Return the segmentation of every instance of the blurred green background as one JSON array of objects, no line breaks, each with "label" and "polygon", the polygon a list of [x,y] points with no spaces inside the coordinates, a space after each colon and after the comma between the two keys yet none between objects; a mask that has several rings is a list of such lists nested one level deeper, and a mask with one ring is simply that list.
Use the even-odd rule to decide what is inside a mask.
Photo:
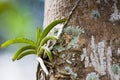
[{"label": "blurred green background", "polygon": [[[33,40],[35,39],[35,35],[36,27],[38,26],[42,26],[43,21],[44,7],[44,0],[0,0],[0,46],[1,44],[1,43],[9,39],[12,39],[18,37],[25,37]],[[0,80],[35,80],[36,75],[36,71],[37,63],[36,56],[32,55],[27,56],[22,59],[18,61],[12,62],[12,60],[11,59],[14,53],[21,45],[16,44],[16,45],[11,46],[7,48],[1,49],[0,47]]]},{"label": "blurred green background", "polygon": [[0,43],[8,39],[11,39],[17,37],[26,37],[32,39],[34,39],[35,35],[35,30],[37,26],[42,26],[43,18],[43,14],[44,10],[43,7],[44,3],[43,0],[0,0]]}]

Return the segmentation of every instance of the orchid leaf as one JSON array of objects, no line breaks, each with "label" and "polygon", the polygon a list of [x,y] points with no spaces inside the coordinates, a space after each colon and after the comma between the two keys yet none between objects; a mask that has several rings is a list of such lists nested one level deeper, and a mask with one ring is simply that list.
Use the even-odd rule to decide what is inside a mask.
[{"label": "orchid leaf", "polygon": [[32,54],[36,54],[36,51],[32,49],[30,50],[28,50],[21,53],[23,54],[21,54],[17,57],[17,61],[18,60],[24,57],[25,56]]},{"label": "orchid leaf", "polygon": [[17,51],[16,52],[13,56],[12,60],[15,61],[20,54],[24,51],[27,50],[32,49],[36,50],[36,47],[29,45],[22,47]]},{"label": "orchid leaf", "polygon": [[5,42],[0,46],[3,48],[4,48],[10,45],[17,43],[25,43],[29,44],[33,46],[37,46],[36,45],[32,40],[25,38],[14,38],[16,39],[9,40]]}]

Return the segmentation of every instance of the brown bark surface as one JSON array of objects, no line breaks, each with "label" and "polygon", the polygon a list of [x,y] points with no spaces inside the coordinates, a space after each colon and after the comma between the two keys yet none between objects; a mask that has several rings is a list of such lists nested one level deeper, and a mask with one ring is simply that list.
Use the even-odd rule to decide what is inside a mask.
[{"label": "brown bark surface", "polygon": [[[84,61],[81,61],[80,55],[82,54],[82,50],[83,48],[87,48],[87,52],[89,53],[91,52],[90,47],[91,36],[94,36],[96,44],[102,41],[105,41],[105,47],[106,49],[109,45],[111,47],[112,51],[112,63],[115,63],[119,65],[120,67],[120,54],[119,57],[116,53],[117,49],[120,48],[120,20],[113,23],[109,21],[110,17],[110,16],[113,12],[113,8],[112,7],[114,2],[112,0],[108,0],[108,3],[105,3],[104,0],[101,0],[101,3],[96,3],[96,0],[81,0],[81,1],[73,13],[66,27],[70,26],[74,26],[74,27],[78,26],[84,29],[85,33],[79,36],[79,40],[78,45],[80,45],[76,48],[71,48],[67,50],[64,50],[60,52],[56,51],[54,51],[55,55],[54,56],[54,60],[52,63],[52,68],[49,68],[51,73],[49,77],[48,75],[46,80],[86,80],[87,73],[94,72],[98,73],[99,72],[95,71],[94,67],[89,67],[85,68]],[[57,19],[60,19],[64,17],[67,18],[71,11],[77,0],[45,0],[45,5],[44,22],[44,26],[48,25],[51,22]],[[63,33],[60,39],[63,46],[64,48],[68,44],[71,39],[71,35],[67,34],[63,32]],[[93,18],[91,12],[93,10],[98,10],[101,16],[96,19]],[[65,71],[65,68],[69,66],[72,70],[72,71],[78,75],[74,79],[74,75],[71,76],[70,74]],[[109,76],[108,78],[108,74],[104,75],[100,75],[100,80],[111,80]],[[63,53],[65,55],[64,58],[61,58],[62,55],[63,57]],[[61,43],[59,43],[55,45],[59,45]],[[119,7],[118,5],[118,9],[120,9]]]}]

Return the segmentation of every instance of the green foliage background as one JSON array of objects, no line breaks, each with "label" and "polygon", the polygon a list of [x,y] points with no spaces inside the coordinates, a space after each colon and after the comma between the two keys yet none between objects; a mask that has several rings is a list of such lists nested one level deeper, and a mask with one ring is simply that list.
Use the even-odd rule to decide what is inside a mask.
[{"label": "green foliage background", "polygon": [[[36,23],[34,19],[34,15],[31,10],[30,8],[25,5],[18,4],[20,3],[18,1],[20,0],[1,0],[0,3],[0,37],[1,37],[5,39],[5,40],[8,39],[14,38],[17,37],[28,37],[33,39],[34,36],[32,35],[35,35],[35,28],[39,25],[36,25]],[[1,38],[0,39],[1,41]]]}]

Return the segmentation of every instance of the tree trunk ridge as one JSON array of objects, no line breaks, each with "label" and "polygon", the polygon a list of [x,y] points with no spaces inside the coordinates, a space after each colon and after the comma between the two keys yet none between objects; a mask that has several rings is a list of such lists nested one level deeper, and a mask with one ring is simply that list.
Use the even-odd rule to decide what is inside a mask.
[{"label": "tree trunk ridge", "polygon": [[[93,78],[96,78],[96,80],[119,80],[120,78],[120,27],[120,22],[119,18],[115,19],[117,18],[110,16],[114,13],[114,9],[111,7],[115,7],[115,0],[108,0],[110,1],[102,0],[91,0],[93,1],[87,0],[81,0],[81,1],[73,13],[68,23],[63,30],[62,34],[59,41],[57,43],[54,47],[53,50],[54,56],[53,67],[51,68],[47,67],[49,68],[50,75],[44,80],[89,80]],[[44,26],[48,25],[48,24],[56,19],[59,19],[64,17],[67,18],[71,11],[74,5],[78,1],[70,0],[46,0],[45,3],[44,24]],[[54,33],[54,29],[52,32]],[[115,20],[114,21],[114,22],[111,21]]]}]

